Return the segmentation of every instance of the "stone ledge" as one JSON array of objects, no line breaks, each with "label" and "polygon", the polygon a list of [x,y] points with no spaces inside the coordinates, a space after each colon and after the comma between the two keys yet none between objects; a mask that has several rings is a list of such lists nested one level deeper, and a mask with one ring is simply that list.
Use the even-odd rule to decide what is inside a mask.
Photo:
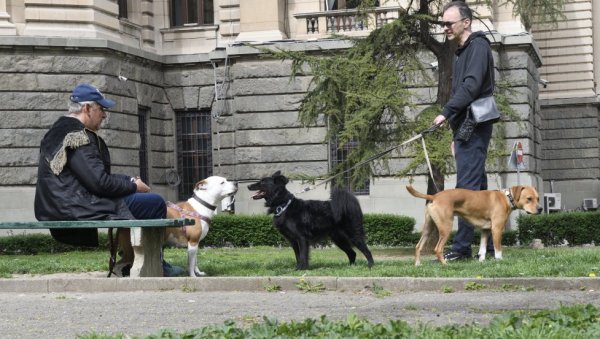
[{"label": "stone ledge", "polygon": [[497,290],[500,292],[506,290],[554,290],[558,291],[573,290],[600,290],[600,279],[596,278],[571,277],[557,278],[442,278],[388,277],[346,277],[342,278],[325,276],[291,277],[213,277],[191,278],[187,277],[167,278],[105,278],[105,273],[97,272],[93,276],[88,273],[86,279],[81,277],[69,278],[62,274],[57,277],[34,277],[7,279],[0,279],[0,292],[39,293],[89,292],[161,291],[178,290],[203,292],[222,291],[249,291],[264,292],[270,286],[278,286],[283,291],[300,289],[296,286],[302,278],[308,285],[321,287],[325,290],[343,292],[370,289],[376,285],[392,292],[440,291],[448,287],[457,292],[466,290],[467,286],[476,284],[481,291]]}]

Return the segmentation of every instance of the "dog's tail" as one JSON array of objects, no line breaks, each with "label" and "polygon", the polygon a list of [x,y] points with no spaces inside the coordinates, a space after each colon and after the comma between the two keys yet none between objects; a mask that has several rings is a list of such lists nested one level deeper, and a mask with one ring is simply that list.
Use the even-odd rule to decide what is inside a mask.
[{"label": "dog's tail", "polygon": [[433,200],[433,196],[431,195],[421,193],[417,191],[411,186],[409,185],[410,186],[406,186],[406,188],[410,194],[416,197],[428,200],[428,201],[432,201]]},{"label": "dog's tail", "polygon": [[422,252],[420,253],[425,254],[431,254],[435,253],[435,247],[436,247],[439,240],[439,231],[434,222],[430,222],[432,223],[427,223],[422,227],[426,228],[427,226],[428,230],[422,230],[422,233],[427,231],[428,233],[427,239],[425,241],[423,245]]},{"label": "dog's tail", "polygon": [[358,223],[362,226],[363,218],[363,214],[359,203],[357,199],[354,195],[347,191],[342,189],[333,189],[331,193],[331,207],[335,223],[341,222],[345,218],[353,223]]}]

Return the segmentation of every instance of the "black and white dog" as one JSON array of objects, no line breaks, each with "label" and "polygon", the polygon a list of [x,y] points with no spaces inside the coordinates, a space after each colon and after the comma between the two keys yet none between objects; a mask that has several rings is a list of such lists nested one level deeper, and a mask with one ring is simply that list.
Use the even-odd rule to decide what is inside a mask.
[{"label": "black and white dog", "polygon": [[273,220],[275,226],[282,235],[290,242],[296,257],[296,269],[303,270],[308,268],[310,244],[325,238],[329,238],[342,250],[347,254],[350,264],[354,264],[356,256],[353,246],[359,249],[367,259],[369,268],[373,265],[374,261],[371,253],[366,244],[363,223],[363,215],[358,200],[353,195],[346,191],[337,189],[332,190],[330,201],[304,200],[297,198],[286,189],[287,178],[278,171],[271,176],[262,178],[259,182],[249,185],[248,190],[257,191],[253,196],[253,200],[265,199],[265,205],[268,209],[268,213],[274,215]]}]

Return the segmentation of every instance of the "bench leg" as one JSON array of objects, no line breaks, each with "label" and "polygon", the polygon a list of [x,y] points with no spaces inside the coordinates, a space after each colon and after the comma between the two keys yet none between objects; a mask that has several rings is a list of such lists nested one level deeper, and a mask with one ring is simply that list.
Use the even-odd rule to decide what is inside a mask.
[{"label": "bench leg", "polygon": [[131,242],[134,253],[134,261],[130,273],[130,277],[162,277],[163,275],[161,253],[165,230],[161,227],[143,228],[135,227],[130,230]]}]

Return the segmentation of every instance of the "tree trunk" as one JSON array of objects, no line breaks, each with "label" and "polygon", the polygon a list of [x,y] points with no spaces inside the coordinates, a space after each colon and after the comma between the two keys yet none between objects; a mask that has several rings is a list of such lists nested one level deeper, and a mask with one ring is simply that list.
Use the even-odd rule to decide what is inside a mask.
[{"label": "tree trunk", "polygon": [[[457,48],[457,44],[446,39],[442,45],[440,43],[437,55],[438,65],[438,83],[437,102],[442,107],[450,99],[452,87],[452,75],[453,65],[455,58],[455,52]],[[428,177],[427,194],[434,194],[445,189],[444,176],[440,169],[434,165],[432,165],[432,172],[433,180],[430,175]]]},{"label": "tree trunk", "polygon": [[446,40],[443,44],[440,45],[440,52],[438,56],[438,84],[437,103],[443,106],[450,98],[452,87],[452,74],[455,57],[455,53],[457,49],[457,43]]}]

